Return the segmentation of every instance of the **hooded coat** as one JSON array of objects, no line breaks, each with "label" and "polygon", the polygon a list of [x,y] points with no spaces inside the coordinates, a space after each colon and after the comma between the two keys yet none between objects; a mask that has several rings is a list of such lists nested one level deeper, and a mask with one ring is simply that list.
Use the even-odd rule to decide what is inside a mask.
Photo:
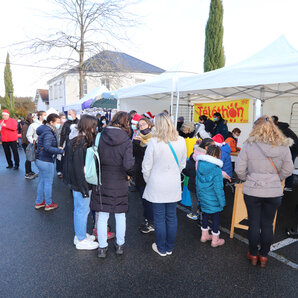
[{"label": "hooded coat", "polygon": [[36,132],[38,136],[37,148],[36,153],[36,159],[38,159],[42,161],[54,163],[54,162],[56,158],[57,154],[63,154],[65,150],[58,148],[57,136],[51,127],[47,125],[42,125],[37,128]]},{"label": "hooded coat", "polygon": [[134,164],[133,151],[132,143],[127,133],[120,128],[116,127],[108,126],[103,131],[100,138],[98,149],[101,165],[101,177],[102,183],[101,187],[92,186],[91,205],[91,209],[98,212],[119,213],[128,212],[128,181],[127,176],[132,176]]},{"label": "hooded coat", "polygon": [[197,196],[200,201],[201,210],[205,213],[212,214],[222,211],[225,205],[225,196],[223,188],[223,183],[222,172],[221,168],[223,164],[221,160],[209,155],[197,155],[198,165],[196,179],[197,192]]},{"label": "hooded coat", "polygon": [[[292,140],[287,139],[280,145],[274,145],[262,143],[257,143],[253,137],[250,137],[241,150],[235,165],[235,170],[239,178],[245,182],[243,188],[243,193],[247,195],[264,198],[271,197],[279,197],[283,195],[283,191],[281,181],[291,175],[294,169],[291,155],[289,147],[292,143]],[[277,169],[278,173],[275,170],[268,157],[271,158]]]}]

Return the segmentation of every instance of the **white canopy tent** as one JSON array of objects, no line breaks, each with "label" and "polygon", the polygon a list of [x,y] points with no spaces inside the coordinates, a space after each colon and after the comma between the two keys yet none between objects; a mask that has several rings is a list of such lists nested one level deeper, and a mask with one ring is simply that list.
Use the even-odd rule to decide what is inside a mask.
[{"label": "white canopy tent", "polygon": [[202,99],[207,99],[216,100],[230,98],[242,98],[259,99],[262,101],[278,97],[298,97],[298,51],[290,45],[283,35],[273,43],[248,59],[240,63],[203,74],[180,78],[178,82],[178,89],[180,94],[180,98],[195,101]]},{"label": "white canopy tent", "polygon": [[242,98],[259,99],[263,102],[269,99],[287,97],[298,97],[298,51],[291,46],[283,35],[267,47],[256,54],[240,63],[202,74],[187,76],[172,76],[172,77],[160,75],[157,79],[149,81],[130,87],[118,89],[118,96],[121,109],[127,110],[127,107],[133,108],[134,104],[155,108],[156,106],[160,112],[162,104],[159,100],[165,100],[168,107],[173,97],[173,93],[177,91],[177,108],[180,101],[189,103],[193,102],[211,100],[219,100],[231,98]]},{"label": "white canopy tent", "polygon": [[121,88],[117,90],[118,100],[118,109],[121,110],[127,111],[135,109],[140,113],[150,111],[154,114],[158,113],[165,109],[168,109],[173,106],[174,94],[176,91],[177,81],[180,77],[187,76],[191,74],[190,72],[178,71],[167,71],[152,79],[142,83],[129,87]]}]

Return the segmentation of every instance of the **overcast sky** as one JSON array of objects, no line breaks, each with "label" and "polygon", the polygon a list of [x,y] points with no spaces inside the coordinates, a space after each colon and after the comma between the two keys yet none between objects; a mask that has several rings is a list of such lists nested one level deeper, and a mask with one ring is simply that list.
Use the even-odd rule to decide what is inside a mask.
[{"label": "overcast sky", "polygon": [[[141,16],[141,25],[128,31],[130,38],[130,43],[116,44],[117,49],[159,67],[169,70],[191,71],[198,73],[203,73],[203,67],[205,32],[205,27],[209,13],[210,0],[144,0],[134,9],[134,13]],[[242,61],[268,45],[283,34],[294,47],[298,50],[298,20],[297,16],[298,6],[298,0],[223,0],[224,12],[224,47],[227,66]],[[0,64],[2,75],[0,75],[0,95],[4,96],[4,86],[3,75],[7,50],[11,53],[11,63],[28,64],[39,66],[55,66],[55,62],[42,61],[38,62],[37,57],[17,55],[9,45],[23,41],[29,38],[47,33],[50,28],[55,28],[56,21],[43,15],[43,11],[50,11],[53,7],[48,0],[12,0],[3,2],[0,7],[2,12],[0,20],[1,31]],[[12,71],[15,95],[20,96],[34,96],[37,88],[47,88],[47,80],[56,74],[52,70],[12,65]]]}]

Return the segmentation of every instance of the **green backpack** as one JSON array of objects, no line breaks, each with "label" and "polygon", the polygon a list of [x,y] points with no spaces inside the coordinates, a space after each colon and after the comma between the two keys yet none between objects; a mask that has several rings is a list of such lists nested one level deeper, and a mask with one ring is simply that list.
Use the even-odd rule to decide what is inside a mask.
[{"label": "green backpack", "polygon": [[88,183],[94,185],[101,185],[101,179],[100,164],[100,160],[98,152],[98,147],[101,133],[98,133],[95,140],[95,145],[91,147],[87,148],[84,171],[85,173],[85,178]]}]

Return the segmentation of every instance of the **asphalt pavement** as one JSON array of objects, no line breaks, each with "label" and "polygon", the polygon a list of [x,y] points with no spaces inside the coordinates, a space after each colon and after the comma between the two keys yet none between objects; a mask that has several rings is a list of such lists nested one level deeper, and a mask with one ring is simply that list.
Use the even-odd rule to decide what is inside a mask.
[{"label": "asphalt pavement", "polygon": [[[74,231],[73,226],[73,199],[70,191],[56,175],[53,186],[53,201],[59,204],[59,209],[49,212],[34,209],[34,204],[38,179],[30,181],[24,179],[24,153],[20,150],[21,166],[18,171],[7,169],[3,150],[0,146],[0,240],[0,297],[297,297],[298,289],[298,270],[288,265],[287,260],[298,265],[298,245],[297,241],[274,252],[282,258],[269,257],[267,268],[252,267],[245,258],[248,247],[245,242],[246,232],[236,228],[235,233],[241,237],[230,239],[227,233],[221,232],[226,243],[223,247],[213,248],[208,244],[200,243],[200,230],[197,223],[187,218],[183,210],[178,209],[178,233],[174,251],[171,256],[161,257],[152,251],[151,245],[154,241],[154,234],[144,235],[137,230],[142,220],[142,205],[137,192],[130,192],[130,207],[127,217],[127,227],[125,251],[124,256],[115,256],[113,242],[111,241],[106,259],[97,259],[97,251],[77,251],[73,244]],[[284,231],[286,226],[295,224],[294,207],[297,203],[298,191],[296,183],[295,191],[285,196],[278,215],[275,242],[283,241],[286,237]],[[233,197],[228,194],[226,207],[221,218],[221,226],[226,230],[230,228]],[[87,229],[92,232],[92,220],[90,216]],[[110,218],[110,225],[114,228],[114,219]],[[239,241],[243,237],[244,241]]]}]

